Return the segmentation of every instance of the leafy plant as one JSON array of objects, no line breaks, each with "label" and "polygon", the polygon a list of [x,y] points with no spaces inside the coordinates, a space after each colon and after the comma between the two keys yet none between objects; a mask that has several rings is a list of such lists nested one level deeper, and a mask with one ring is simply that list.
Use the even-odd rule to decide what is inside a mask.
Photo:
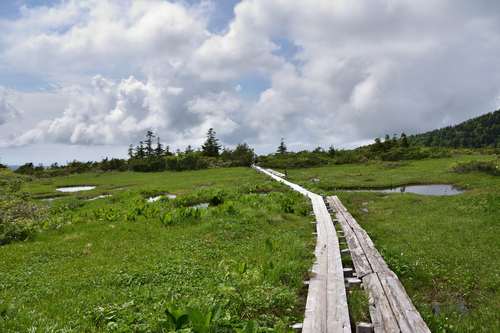
[{"label": "leafy plant", "polygon": [[248,321],[243,328],[237,329],[236,330],[237,333],[257,333],[258,331],[258,326],[255,321],[251,320],[252,321]]},{"label": "leafy plant", "polygon": [[224,194],[222,191],[218,191],[211,197],[209,201],[210,205],[215,206],[217,206],[223,203],[224,201]]},{"label": "leafy plant", "polygon": [[172,305],[168,305],[165,310],[165,313],[172,324],[175,330],[178,330],[183,328],[186,327],[189,322],[189,313],[183,309],[177,308]]},{"label": "leafy plant", "polygon": [[221,314],[221,305],[215,305],[203,311],[198,308],[191,308],[189,311],[189,320],[192,326],[195,333],[209,333],[216,332],[217,322]]},{"label": "leafy plant", "polygon": [[202,214],[201,210],[194,208],[188,208],[180,207],[182,208],[177,208],[170,211],[165,212],[164,214],[160,216],[160,221],[162,225],[166,226],[184,223],[189,223],[198,222],[201,218]]}]

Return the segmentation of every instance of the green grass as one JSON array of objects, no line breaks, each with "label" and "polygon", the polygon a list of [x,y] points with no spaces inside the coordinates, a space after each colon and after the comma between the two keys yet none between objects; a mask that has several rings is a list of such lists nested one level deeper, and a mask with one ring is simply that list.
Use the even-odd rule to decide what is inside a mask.
[{"label": "green grass", "polygon": [[[180,194],[191,191],[194,188],[218,186],[223,186],[243,184],[256,180],[255,171],[249,168],[221,168],[219,169],[212,169],[195,171],[173,172],[169,171],[153,173],[125,172],[101,172],[93,173],[75,174],[64,177],[58,177],[42,179],[34,179],[33,181],[25,183],[23,190],[28,192],[37,197],[67,196],[72,197],[90,197],[101,194],[108,193],[113,193],[129,189],[135,189],[139,188],[143,190],[169,192],[173,194]],[[97,186],[95,190],[81,192],[72,194],[57,192],[55,188],[67,186],[75,186],[77,185],[92,185]]]},{"label": "green grass", "polygon": [[[320,168],[289,170],[290,179],[320,193],[337,194],[349,210],[368,233],[390,266],[400,278],[410,296],[433,332],[497,332],[500,328],[500,177],[477,172],[462,174],[451,172],[454,164],[474,160],[491,160],[492,156],[457,156],[459,157],[396,163],[372,163],[364,165],[343,165]],[[455,196],[440,197],[409,194],[392,194],[340,191],[336,189],[347,188],[380,187],[428,183],[450,183],[466,189],[465,193]],[[312,178],[319,178],[319,182],[314,182]]]},{"label": "green grass", "polygon": [[[34,180],[24,185],[23,190],[38,196],[51,196],[57,186],[85,184],[98,185],[94,191],[68,195],[51,203],[39,203],[50,207],[50,220],[34,240],[14,243],[0,247],[0,332],[98,332],[102,331],[167,332],[173,330],[165,309],[196,311],[206,314],[217,305],[222,309],[213,325],[220,331],[231,332],[253,319],[262,327],[285,327],[302,319],[305,300],[303,282],[312,263],[312,251],[314,244],[307,200],[249,169],[235,168],[176,173],[169,172],[146,174],[135,173],[85,174],[50,179]],[[184,221],[163,217],[192,211],[188,205],[212,200],[215,196],[223,197],[222,204],[213,199],[213,205]],[[179,198],[146,205],[145,199],[150,193],[177,193]],[[112,197],[89,202],[81,199],[103,193],[113,193]],[[185,332],[202,332],[192,320]]]},{"label": "green grass", "polygon": [[363,290],[359,288],[353,288],[347,292],[347,298],[349,311],[351,322],[351,327],[356,327],[356,324],[363,322],[370,322],[369,305],[369,301],[367,293]]}]

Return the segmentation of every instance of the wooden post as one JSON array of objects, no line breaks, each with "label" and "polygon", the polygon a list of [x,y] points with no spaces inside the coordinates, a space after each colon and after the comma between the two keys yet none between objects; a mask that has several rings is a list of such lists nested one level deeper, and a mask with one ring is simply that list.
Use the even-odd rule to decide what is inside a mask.
[{"label": "wooden post", "polygon": [[355,277],[345,278],[347,284],[347,288],[350,289],[354,287],[361,286],[362,280],[358,278]]},{"label": "wooden post", "polygon": [[356,333],[372,333],[374,332],[374,328],[373,325],[374,324],[361,322],[356,324]]},{"label": "wooden post", "polygon": [[354,272],[352,268],[343,268],[344,277],[346,278],[353,277],[353,274]]}]

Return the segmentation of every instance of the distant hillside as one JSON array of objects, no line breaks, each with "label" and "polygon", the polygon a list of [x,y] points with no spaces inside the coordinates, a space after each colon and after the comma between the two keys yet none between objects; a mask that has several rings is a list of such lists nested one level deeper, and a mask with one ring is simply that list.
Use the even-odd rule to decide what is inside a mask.
[{"label": "distant hillside", "polygon": [[434,147],[453,147],[457,148],[461,147],[468,148],[493,147],[500,147],[500,110],[495,111],[466,121],[454,126],[450,126],[420,134],[411,136],[407,139],[413,144]]}]

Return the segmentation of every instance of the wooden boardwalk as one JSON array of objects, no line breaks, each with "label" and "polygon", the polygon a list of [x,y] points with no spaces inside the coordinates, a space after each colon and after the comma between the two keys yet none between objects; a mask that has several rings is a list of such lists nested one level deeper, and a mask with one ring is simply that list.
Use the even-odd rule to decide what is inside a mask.
[{"label": "wooden boardwalk", "polygon": [[336,196],[327,197],[327,202],[336,212],[336,217],[341,226],[344,233],[358,278],[362,279],[364,287],[368,292],[370,300],[370,313],[375,332],[430,333],[429,329],[414,306],[397,276],[391,271],[367,234],[342,204]]},{"label": "wooden boardwalk", "polygon": [[[367,234],[360,226],[335,195],[326,198],[328,205],[335,210],[336,218],[341,227],[348,246],[357,276],[362,282],[369,295],[369,309],[375,333],[384,332],[419,333],[430,333],[429,329],[412,303],[404,288],[395,274],[391,271]],[[339,332],[346,333],[351,332],[339,243],[334,225],[327,207],[322,197],[284,179],[282,174],[272,170],[254,166],[255,169],[286,185],[310,198],[316,218],[317,242],[315,251],[316,261],[313,266],[313,276],[309,284],[305,315],[302,332],[307,333],[328,333]]]},{"label": "wooden boardwalk", "polygon": [[290,187],[296,191],[310,198],[316,219],[317,241],[315,250],[316,260],[312,269],[313,273],[309,285],[304,322],[302,328],[302,333],[347,333],[351,332],[343,270],[341,260],[339,244],[333,222],[322,197],[284,179],[276,175],[277,173],[273,171],[254,166],[255,169]]}]

